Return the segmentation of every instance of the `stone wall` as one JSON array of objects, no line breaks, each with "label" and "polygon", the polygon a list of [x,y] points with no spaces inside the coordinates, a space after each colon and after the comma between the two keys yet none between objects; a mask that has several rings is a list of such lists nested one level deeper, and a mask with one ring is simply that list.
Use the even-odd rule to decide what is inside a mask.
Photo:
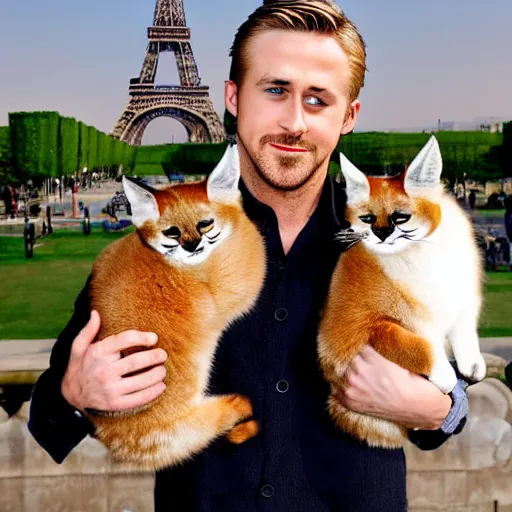
[{"label": "stone wall", "polygon": [[440,510],[454,512],[512,512],[512,393],[504,383],[495,379],[488,379],[468,389],[470,412],[469,419],[464,430],[460,435],[452,437],[440,448],[434,451],[424,452],[409,444],[406,448],[408,475],[408,493],[411,512],[432,512]]},{"label": "stone wall", "polygon": [[[37,444],[27,430],[28,402],[16,416],[0,423],[0,512],[153,512],[153,479],[151,473],[141,473],[129,466],[112,463],[103,445],[90,438],[85,439],[67,458],[63,464],[57,465]],[[439,449],[431,452],[422,452],[410,444],[406,448],[410,512],[512,512],[512,392],[502,383],[493,379],[487,379],[469,389],[471,415],[463,433],[452,438]]]},{"label": "stone wall", "polygon": [[28,402],[16,416],[0,424],[0,512],[151,512],[153,508],[153,476],[149,473],[142,473],[129,466],[113,463],[108,456],[105,448],[97,441],[88,437],[76,448],[70,454],[62,464],[56,464],[46,452],[38,445],[29,432],[26,424],[28,409]]}]

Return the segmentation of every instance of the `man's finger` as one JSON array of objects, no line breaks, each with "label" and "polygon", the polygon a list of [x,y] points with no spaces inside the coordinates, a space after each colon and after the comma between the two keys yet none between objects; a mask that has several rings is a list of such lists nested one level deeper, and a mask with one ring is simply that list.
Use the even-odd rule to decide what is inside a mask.
[{"label": "man's finger", "polygon": [[90,318],[88,322],[79,333],[73,342],[70,357],[72,359],[81,359],[83,355],[89,346],[94,340],[98,333],[101,323],[100,316],[97,311],[93,310],[90,315]]},{"label": "man's finger", "polygon": [[123,378],[118,389],[121,394],[124,395],[130,394],[150,388],[156,384],[163,382],[166,375],[166,370],[164,366],[160,365],[140,374],[131,377]]},{"label": "man's finger", "polygon": [[119,360],[114,363],[114,370],[119,376],[123,376],[153,366],[162,364],[167,358],[167,354],[163,349],[159,349],[145,350],[132,354]]},{"label": "man's finger", "polygon": [[110,336],[101,341],[102,347],[105,352],[111,354],[118,354],[122,351],[131,348],[142,346],[151,346],[157,343],[158,337],[155,333],[132,330],[127,330],[116,335]]},{"label": "man's finger", "polygon": [[365,345],[359,353],[359,356],[364,360],[370,363],[373,359],[374,360],[380,356],[376,350],[372,347],[369,345]]},{"label": "man's finger", "polygon": [[115,407],[109,410],[116,411],[128,410],[148,404],[163,393],[166,387],[164,383],[161,382],[149,388],[120,397],[116,402],[117,402]]}]

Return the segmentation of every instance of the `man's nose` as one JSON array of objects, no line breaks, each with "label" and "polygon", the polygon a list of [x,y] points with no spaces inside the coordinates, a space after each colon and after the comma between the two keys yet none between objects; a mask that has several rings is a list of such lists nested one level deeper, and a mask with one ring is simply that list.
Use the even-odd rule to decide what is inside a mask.
[{"label": "man's nose", "polygon": [[292,99],[286,107],[286,108],[280,123],[282,128],[291,134],[296,135],[301,135],[307,132],[308,128],[304,116],[304,112],[301,98],[301,100]]}]

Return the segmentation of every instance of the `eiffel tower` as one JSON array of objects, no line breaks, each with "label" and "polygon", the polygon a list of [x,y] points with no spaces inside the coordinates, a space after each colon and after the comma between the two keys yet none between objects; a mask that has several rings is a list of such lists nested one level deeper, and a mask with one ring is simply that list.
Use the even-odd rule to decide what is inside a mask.
[{"label": "eiffel tower", "polygon": [[[183,0],[157,0],[153,26],[148,28],[148,44],[142,70],[139,77],[130,80],[129,94],[130,98],[111,134],[115,137],[132,145],[140,145],[147,125],[155,118],[165,116],[178,120],[186,128],[190,142],[220,142],[225,140],[225,132],[219,117],[214,109],[208,93],[209,87],[202,86],[190,43],[190,30],[186,25]],[[155,79],[160,53],[166,51],[174,52],[178,69],[180,85],[155,85]]]}]

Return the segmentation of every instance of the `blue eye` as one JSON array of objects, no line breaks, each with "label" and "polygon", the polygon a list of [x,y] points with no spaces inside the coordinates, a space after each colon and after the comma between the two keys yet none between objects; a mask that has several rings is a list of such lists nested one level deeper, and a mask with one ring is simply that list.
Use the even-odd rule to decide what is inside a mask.
[{"label": "blue eye", "polygon": [[265,89],[265,92],[269,92],[270,94],[277,95],[281,94],[284,92],[283,88],[279,87],[273,87],[275,88],[271,88]]}]

